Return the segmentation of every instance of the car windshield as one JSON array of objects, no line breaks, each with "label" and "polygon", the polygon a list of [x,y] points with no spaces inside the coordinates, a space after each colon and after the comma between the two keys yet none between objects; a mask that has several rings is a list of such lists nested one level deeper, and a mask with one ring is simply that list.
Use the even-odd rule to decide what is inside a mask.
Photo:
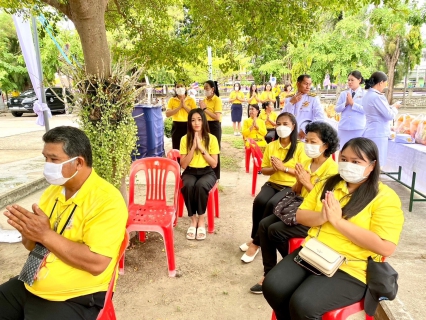
[{"label": "car windshield", "polygon": [[28,90],[26,91],[22,93],[21,92],[21,96],[28,96],[33,95],[35,94],[34,90]]}]

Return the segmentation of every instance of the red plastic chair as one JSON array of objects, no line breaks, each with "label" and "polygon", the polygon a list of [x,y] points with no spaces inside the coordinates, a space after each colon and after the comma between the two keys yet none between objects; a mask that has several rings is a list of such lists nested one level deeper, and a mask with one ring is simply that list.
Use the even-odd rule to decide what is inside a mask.
[{"label": "red plastic chair", "polygon": [[[219,218],[219,198],[218,183],[218,181],[209,192],[208,202],[207,205],[208,233],[214,233],[214,217]],[[183,216],[184,203],[184,199],[181,192],[179,192],[178,209],[176,213],[178,218]],[[180,152],[176,149],[171,149],[167,154],[167,158],[176,161],[180,158]],[[182,179],[180,179],[179,183],[179,191],[183,187]],[[176,219],[175,226],[177,223],[177,217]]]},{"label": "red plastic chair", "polygon": [[263,157],[263,155],[259,147],[255,141],[253,139],[247,138],[248,143],[249,141],[252,156],[253,160],[253,165],[252,186],[252,190],[251,195],[255,197],[255,195],[258,173],[261,169],[261,165]]},{"label": "red plastic chair", "polygon": [[[152,158],[144,158],[133,162],[130,173],[129,184],[129,216],[127,226],[127,231],[139,231],[139,239],[144,242],[144,234],[140,231],[152,231],[160,233],[164,240],[166,254],[168,262],[169,277],[174,277],[176,274],[174,248],[174,240],[173,225],[176,218],[176,213],[178,205],[178,199],[180,175],[180,168],[178,163],[172,160],[164,158],[154,157]],[[144,205],[134,203],[135,182],[136,174],[140,171],[144,171],[146,179],[146,196]],[[174,192],[173,205],[167,205],[166,184],[168,173],[174,173]],[[124,272],[124,256],[121,270]]]},{"label": "red plastic chair", "polygon": [[119,250],[118,259],[111,278],[108,289],[105,296],[105,302],[103,308],[98,315],[97,320],[116,320],[115,310],[112,299],[114,288],[115,280],[117,272],[117,268],[122,259],[124,255],[129,242],[129,234],[126,229],[123,241]]},{"label": "red plastic chair", "polygon": [[246,173],[249,173],[250,162],[251,152],[251,148],[246,146],[245,147],[245,165]]},{"label": "red plastic chair", "polygon": [[[322,316],[322,320],[345,320],[350,316],[364,310],[364,298],[361,301],[345,307],[337,309],[327,312]],[[305,238],[291,238],[289,242],[289,254],[299,247],[301,245]],[[365,320],[374,320],[374,317],[369,315],[365,314]],[[271,320],[276,320],[276,316],[273,310]],[[386,260],[382,257],[382,261]]]}]

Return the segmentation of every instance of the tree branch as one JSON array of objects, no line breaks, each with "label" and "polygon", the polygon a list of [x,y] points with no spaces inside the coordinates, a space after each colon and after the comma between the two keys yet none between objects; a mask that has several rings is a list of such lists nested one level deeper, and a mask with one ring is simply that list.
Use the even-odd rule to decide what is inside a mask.
[{"label": "tree branch", "polygon": [[71,19],[71,13],[69,9],[69,6],[70,5],[61,3],[57,0],[40,0],[43,2],[53,7]]},{"label": "tree branch", "polygon": [[125,20],[126,18],[126,16],[121,9],[119,4],[118,1],[119,0],[114,0],[114,2],[117,8],[119,15],[121,15]]}]

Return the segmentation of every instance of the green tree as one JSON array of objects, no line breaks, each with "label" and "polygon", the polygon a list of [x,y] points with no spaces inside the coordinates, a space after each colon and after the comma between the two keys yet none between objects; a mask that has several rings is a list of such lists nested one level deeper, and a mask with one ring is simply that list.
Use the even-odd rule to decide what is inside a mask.
[{"label": "green tree", "polygon": [[422,45],[422,40],[419,28],[421,24],[425,21],[422,11],[417,8],[415,4],[396,2],[389,6],[383,6],[377,7],[371,12],[370,21],[375,30],[382,40],[382,48],[378,51],[380,56],[384,61],[388,77],[388,88],[386,95],[389,102],[391,102],[395,80],[395,72],[400,58],[405,50],[406,63],[412,67],[420,61]]},{"label": "green tree", "polygon": [[29,84],[29,78],[21,52],[15,28],[11,16],[3,12],[0,12],[0,47],[2,48],[0,51],[0,88],[6,93],[16,89],[16,90],[21,91]]}]

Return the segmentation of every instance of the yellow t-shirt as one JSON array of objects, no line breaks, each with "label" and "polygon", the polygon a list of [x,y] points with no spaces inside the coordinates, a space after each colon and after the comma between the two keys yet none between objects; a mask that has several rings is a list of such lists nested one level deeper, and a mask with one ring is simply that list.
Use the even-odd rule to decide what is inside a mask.
[{"label": "yellow t-shirt", "polygon": [[[189,167],[198,168],[203,168],[209,166],[208,162],[206,161],[204,157],[199,150],[196,150],[190,163],[189,162]],[[202,143],[204,147],[210,155],[218,155],[220,152],[219,146],[217,138],[213,135],[209,133],[209,138],[210,140],[208,148],[206,148],[204,139]],[[188,154],[187,149],[187,135],[186,135],[181,138],[180,147],[180,155],[184,155]]]},{"label": "yellow t-shirt", "polygon": [[[78,269],[67,264],[51,253],[47,258],[45,278],[39,273],[41,280],[36,280],[31,287],[25,284],[27,290],[37,296],[50,301],[64,301],[68,299],[101,291],[107,291],[117,260],[118,253],[123,240],[128,216],[127,208],[123,198],[118,189],[97,175],[93,168],[91,173],[76,195],[66,201],[62,186],[49,186],[40,198],[39,206],[48,217],[52,214],[50,221],[52,230],[58,216],[63,212],[57,231],[59,234],[76,204],[75,212],[62,235],[72,241],[86,244],[92,252],[112,258],[107,268],[99,276],[94,276],[88,272]],[[56,208],[53,209],[57,200]]]},{"label": "yellow t-shirt", "polygon": [[232,102],[232,104],[241,104],[244,100],[244,93],[240,91],[232,91],[230,94],[229,98],[230,100],[235,99],[237,99]]},{"label": "yellow t-shirt", "polygon": [[[247,99],[248,104],[258,104],[258,100],[257,102],[256,98],[252,97],[251,99],[250,95],[250,91],[247,95],[246,99]],[[260,99],[259,95],[257,95],[257,99],[258,98]]]},{"label": "yellow t-shirt", "polygon": [[[173,115],[172,116],[173,121],[182,122],[187,122],[188,120],[188,112],[183,108]],[[167,106],[167,110],[173,110],[179,108],[181,103],[179,98],[177,97],[172,97],[169,101]],[[184,101],[185,105],[191,110],[197,108],[195,100],[191,97],[187,96]]]},{"label": "yellow t-shirt", "polygon": [[[338,173],[338,164],[333,160],[331,156],[326,159],[326,160],[316,171],[312,173],[310,168],[313,159],[308,160],[303,163],[302,164],[305,170],[309,172],[311,176],[310,180],[311,184],[315,186],[318,182],[326,180],[329,177]],[[303,185],[301,191],[301,195],[304,199],[309,193],[309,192]]]},{"label": "yellow t-shirt", "polygon": [[[210,99],[205,98],[203,101],[205,102],[208,110],[214,113],[222,113],[222,101],[218,96],[214,95],[212,95],[214,96]],[[206,117],[208,121],[218,121],[210,117],[206,112]],[[219,121],[221,122],[221,116]]]},{"label": "yellow t-shirt", "polygon": [[261,93],[260,100],[264,101],[270,99],[274,101],[275,101],[275,97],[273,92],[271,91],[264,91]]},{"label": "yellow t-shirt", "polygon": [[279,86],[278,87],[274,87],[272,90],[272,93],[273,91],[275,97],[278,97],[280,94],[281,90]]},{"label": "yellow t-shirt", "polygon": [[[271,168],[272,166],[270,159],[271,156],[274,156],[282,160],[284,160],[286,156],[291,145],[291,142],[287,147],[283,148],[280,143],[280,139],[268,143],[264,153],[261,168]],[[268,181],[274,183],[285,186],[291,187],[296,183],[296,179],[294,175],[280,171],[278,171],[271,175]],[[284,167],[295,168],[296,163],[302,163],[309,159],[305,153],[304,148],[304,143],[299,141],[298,142],[293,157],[288,161],[284,163]]]},{"label": "yellow t-shirt", "polygon": [[[256,123],[258,127],[258,129],[256,129],[250,130],[250,126],[251,127],[253,123],[253,119],[249,118],[244,120],[243,124],[242,133],[244,138],[250,138],[256,141],[258,146],[261,147],[265,147],[267,144],[264,138],[267,133],[267,130],[265,124],[262,120],[258,119],[257,118]],[[247,141],[245,146],[249,147],[249,143]]]},{"label": "yellow t-shirt", "polygon": [[[401,209],[401,202],[397,194],[389,187],[379,181],[379,191],[377,196],[359,213],[355,216],[349,219],[350,222],[360,227],[375,233],[382,239],[398,244],[404,220],[403,212]],[[318,237],[319,240],[333,249],[346,257],[347,262],[343,263],[340,269],[366,284],[366,274],[367,260],[369,256],[373,257],[375,261],[380,261],[382,257],[373,252],[359,246],[355,244],[333,227],[332,223],[326,222],[321,227]],[[319,212],[322,210],[322,203],[320,198],[322,193],[324,182],[317,184],[314,188],[307,196],[299,208]],[[345,181],[341,181],[335,187],[333,192],[336,199],[340,200],[342,207],[349,201],[348,191],[347,186]],[[308,235],[305,241],[313,237],[317,237],[319,227],[313,227],[308,230]]]},{"label": "yellow t-shirt", "polygon": [[[264,110],[262,110],[258,118],[264,121],[267,129],[274,129],[275,127],[268,121],[267,123],[267,116],[268,116]],[[269,113],[269,119],[275,123],[278,116],[274,111],[271,111],[270,115]]]}]

